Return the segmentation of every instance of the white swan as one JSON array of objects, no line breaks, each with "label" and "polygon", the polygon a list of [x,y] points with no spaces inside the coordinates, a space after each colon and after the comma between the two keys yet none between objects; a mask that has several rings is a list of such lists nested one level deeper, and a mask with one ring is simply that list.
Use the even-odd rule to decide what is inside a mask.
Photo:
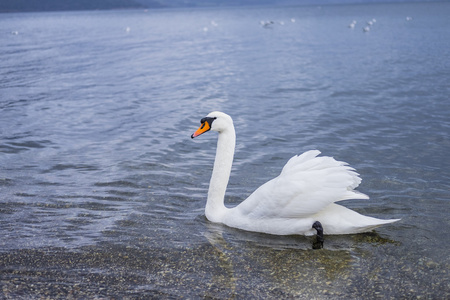
[{"label": "white swan", "polygon": [[262,185],[240,204],[232,208],[227,208],[224,204],[224,198],[231,170],[235,147],[235,132],[232,118],[227,114],[220,112],[212,112],[202,119],[200,128],[191,137],[196,137],[210,130],[219,132],[215,160],[205,210],[205,214],[208,220],[244,230],[279,235],[313,235],[316,229],[319,235],[318,225],[313,226],[318,220],[323,227],[323,234],[350,234],[370,231],[379,226],[397,221],[399,219],[383,220],[361,215],[354,211],[334,203],[338,201],[350,199],[368,199],[369,197],[354,190],[359,184],[361,180],[356,172],[344,162],[340,162],[331,157],[316,157],[321,153],[317,150],[307,151],[301,155],[292,157],[283,168],[279,176]]}]

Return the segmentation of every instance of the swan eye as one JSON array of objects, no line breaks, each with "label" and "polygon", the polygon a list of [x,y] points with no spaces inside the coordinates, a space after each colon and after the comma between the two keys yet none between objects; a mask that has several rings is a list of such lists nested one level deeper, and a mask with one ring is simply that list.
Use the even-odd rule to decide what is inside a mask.
[{"label": "swan eye", "polygon": [[218,118],[215,117],[205,117],[201,119],[200,123],[203,124],[206,122],[208,122],[210,125],[213,121],[214,120]]},{"label": "swan eye", "polygon": [[218,118],[215,117],[206,117],[202,118],[200,122],[202,123],[200,124],[205,124],[207,122],[211,127],[212,122],[216,119]]}]

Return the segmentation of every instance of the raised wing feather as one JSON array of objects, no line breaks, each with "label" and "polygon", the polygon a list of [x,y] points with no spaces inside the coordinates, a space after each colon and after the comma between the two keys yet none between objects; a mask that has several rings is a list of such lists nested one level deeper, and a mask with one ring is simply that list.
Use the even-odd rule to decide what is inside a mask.
[{"label": "raised wing feather", "polygon": [[317,213],[330,204],[338,201],[350,199],[368,199],[368,196],[353,190],[360,184],[361,180],[356,172],[344,162],[340,162],[331,157],[316,157],[321,153],[316,150],[312,150],[291,158],[284,167],[280,175],[261,186],[236,208],[241,213],[251,218],[293,218],[306,217]]}]

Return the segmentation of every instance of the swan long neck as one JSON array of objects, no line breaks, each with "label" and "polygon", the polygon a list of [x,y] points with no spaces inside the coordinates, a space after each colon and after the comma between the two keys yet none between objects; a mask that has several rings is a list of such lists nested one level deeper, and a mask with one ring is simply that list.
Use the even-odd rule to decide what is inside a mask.
[{"label": "swan long neck", "polygon": [[215,222],[221,222],[224,215],[229,209],[225,207],[224,200],[225,194],[231,171],[235,148],[235,139],[236,139],[234,127],[232,124],[231,126],[219,133],[218,138],[216,154],[214,165],[209,188],[207,201],[205,209],[205,214],[208,220]]}]

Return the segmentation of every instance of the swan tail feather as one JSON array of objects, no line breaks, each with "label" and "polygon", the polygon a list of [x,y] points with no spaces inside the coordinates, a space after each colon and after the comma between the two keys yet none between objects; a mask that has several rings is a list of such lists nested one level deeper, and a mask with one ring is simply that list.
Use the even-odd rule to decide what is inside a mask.
[{"label": "swan tail feather", "polygon": [[393,223],[398,221],[401,219],[383,219],[362,215],[346,207],[336,204],[332,204],[321,212],[314,216],[314,217],[322,223],[325,234],[350,234],[368,232],[373,230],[383,225]]},{"label": "swan tail feather", "polygon": [[367,225],[363,227],[359,227],[358,230],[354,230],[357,231],[354,233],[358,233],[369,232],[381,226],[399,221],[402,219],[384,219],[372,218],[376,220],[374,223],[374,224]]}]

